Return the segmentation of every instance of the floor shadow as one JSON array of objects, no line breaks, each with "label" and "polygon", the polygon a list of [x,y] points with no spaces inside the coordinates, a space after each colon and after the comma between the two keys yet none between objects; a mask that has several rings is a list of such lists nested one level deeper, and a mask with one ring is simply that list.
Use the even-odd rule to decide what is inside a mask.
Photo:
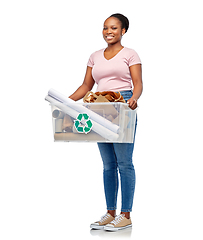
[{"label": "floor shadow", "polygon": [[129,228],[121,230],[116,231],[118,232],[113,232],[102,230],[95,230],[91,229],[90,232],[91,235],[93,236],[97,236],[105,238],[115,238],[113,237],[118,238],[130,238],[132,233],[132,227]]}]

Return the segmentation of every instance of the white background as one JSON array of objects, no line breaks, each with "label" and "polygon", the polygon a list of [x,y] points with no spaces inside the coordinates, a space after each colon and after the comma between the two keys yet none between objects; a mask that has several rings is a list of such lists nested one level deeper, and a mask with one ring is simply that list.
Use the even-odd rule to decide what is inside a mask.
[{"label": "white background", "polygon": [[[0,190],[0,239],[44,239],[78,239],[82,237],[87,239],[116,238],[131,238],[139,240],[154,239],[203,239],[202,228],[203,224],[202,167],[203,156],[202,151],[203,118],[202,109],[202,82],[203,78],[202,67],[203,42],[202,25],[202,2],[197,0],[191,1],[172,0],[168,1],[153,0],[131,1],[98,1],[88,0],[84,1],[22,0],[17,1],[3,0],[0,4],[0,33],[1,129]],[[49,89],[53,88],[68,96],[79,87],[83,80],[88,59],[91,53],[107,46],[101,35],[104,20],[110,15],[117,12],[124,13],[130,20],[129,32],[123,37],[123,45],[136,50],[142,60],[144,91],[139,101],[138,124],[134,156],[137,179],[134,206],[132,216],[133,230],[121,232],[117,234],[106,233],[102,231],[90,232],[89,223],[99,219],[106,211],[102,179],[102,164],[96,143],[54,143],[52,133],[51,111],[48,103],[44,99]],[[120,197],[118,206],[120,209]]]}]

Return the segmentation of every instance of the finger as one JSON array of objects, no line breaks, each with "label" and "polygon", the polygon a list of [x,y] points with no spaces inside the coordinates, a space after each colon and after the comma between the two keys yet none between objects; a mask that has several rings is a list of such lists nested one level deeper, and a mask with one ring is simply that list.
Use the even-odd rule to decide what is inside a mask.
[{"label": "finger", "polygon": [[128,101],[129,106],[132,106],[133,105],[133,101],[131,100]]},{"label": "finger", "polygon": [[131,106],[135,105],[136,104],[136,100],[134,99],[133,98],[130,102]]},{"label": "finger", "polygon": [[137,106],[137,102],[134,98],[130,103],[129,106],[133,111]]},{"label": "finger", "polygon": [[132,102],[133,101],[129,100],[127,102],[130,108],[132,106]]}]

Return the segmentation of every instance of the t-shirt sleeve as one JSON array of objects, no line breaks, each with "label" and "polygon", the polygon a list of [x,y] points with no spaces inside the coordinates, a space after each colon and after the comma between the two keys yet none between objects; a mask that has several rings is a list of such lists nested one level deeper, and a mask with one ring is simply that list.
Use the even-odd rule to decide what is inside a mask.
[{"label": "t-shirt sleeve", "polygon": [[94,65],[93,55],[92,53],[88,61],[87,66],[91,67],[91,69]]},{"label": "t-shirt sleeve", "polygon": [[136,64],[141,64],[141,62],[140,58],[135,50],[131,49],[129,53],[129,63],[128,61],[129,67]]}]

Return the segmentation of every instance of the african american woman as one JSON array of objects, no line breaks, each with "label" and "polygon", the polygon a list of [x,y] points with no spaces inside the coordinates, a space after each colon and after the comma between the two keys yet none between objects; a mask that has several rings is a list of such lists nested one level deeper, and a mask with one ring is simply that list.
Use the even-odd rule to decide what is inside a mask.
[{"label": "african american woman", "polygon": [[[107,44],[106,48],[95,52],[91,55],[87,64],[87,68],[83,84],[69,97],[76,101],[84,97],[86,93],[92,89],[95,83],[97,84],[97,92],[108,91],[120,92],[123,97],[129,105],[129,106],[133,111],[137,106],[137,102],[142,93],[143,86],[142,83],[142,77],[141,62],[137,53],[132,49],[122,46],[121,41],[123,36],[127,31],[129,27],[129,21],[124,15],[116,13],[105,20],[103,28],[103,37]],[[98,221],[91,224],[90,227],[93,229],[102,229],[110,231],[115,231],[133,226],[132,225],[130,214],[132,210],[135,186],[136,179],[132,156],[133,156],[134,142],[132,143],[98,143],[99,149],[103,163],[103,179],[107,210],[106,214]],[[122,202],[120,215],[116,215],[118,190],[119,182],[118,177],[120,173],[121,193]],[[135,129],[136,131],[137,121],[136,119]]]}]

